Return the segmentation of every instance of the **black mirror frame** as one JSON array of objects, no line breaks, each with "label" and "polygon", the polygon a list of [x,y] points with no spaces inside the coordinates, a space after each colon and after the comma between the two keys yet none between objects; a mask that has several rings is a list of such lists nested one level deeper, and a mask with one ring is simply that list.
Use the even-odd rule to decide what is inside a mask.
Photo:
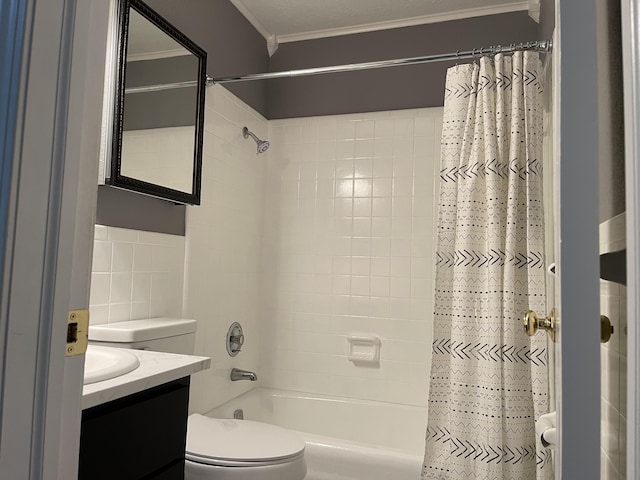
[{"label": "black mirror frame", "polygon": [[[119,15],[119,43],[118,47],[116,92],[114,110],[111,148],[110,177],[105,180],[109,185],[165,199],[184,204],[199,205],[201,197],[201,181],[204,126],[205,93],[207,85],[206,68],[207,53],[147,5],[140,0],[122,0]],[[198,106],[196,116],[196,134],[194,152],[194,163],[192,187],[192,193],[184,192],[122,175],[121,170],[121,158],[123,131],[127,46],[129,22],[129,12],[132,8],[196,56],[199,60],[198,84],[197,89]]]}]

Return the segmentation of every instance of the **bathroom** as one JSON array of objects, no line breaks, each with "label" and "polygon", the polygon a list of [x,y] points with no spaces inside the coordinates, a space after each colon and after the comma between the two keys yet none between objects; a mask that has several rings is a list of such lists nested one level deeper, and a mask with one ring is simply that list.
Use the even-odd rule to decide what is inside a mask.
[{"label": "bathroom", "polygon": [[[353,458],[343,458],[346,468],[374,466],[374,471],[392,463],[422,462],[431,354],[435,241],[442,101],[447,63],[333,75],[213,86],[206,91],[201,205],[184,207],[101,185],[98,193],[90,304],[92,326],[143,318],[182,317],[197,320],[195,354],[211,358],[211,368],[192,376],[189,412],[204,413],[218,407],[237,409],[232,400],[257,388],[262,393],[242,399],[245,418],[251,418],[253,405],[269,402],[292,413],[302,408],[301,423],[314,403],[325,409],[322,398],[349,400],[325,419],[310,422],[318,435],[344,439],[362,444],[352,449]],[[554,23],[543,3],[541,25],[529,18],[526,4],[509,11],[490,10],[491,15],[468,14],[468,18],[442,15],[439,22],[351,35],[349,43],[339,36],[312,39],[280,39],[280,45],[265,37],[229,2],[191,2],[188,7],[158,0],[147,3],[208,53],[208,75],[219,76],[408,57],[550,38]],[[348,335],[380,338],[380,363],[370,366],[348,360]],[[231,323],[241,322],[245,339],[239,354],[231,358],[224,346]],[[244,127],[270,143],[268,151],[256,155],[256,144],[241,134]],[[235,367],[257,373],[257,382],[231,380],[228,373]],[[383,452],[379,465],[369,455],[372,447]],[[302,392],[303,407],[285,392]],[[338,473],[329,471],[312,478],[337,478]],[[369,431],[365,410],[379,408],[371,417]],[[352,478],[375,478],[366,471],[360,471]],[[297,424],[284,427],[305,431]]]}]

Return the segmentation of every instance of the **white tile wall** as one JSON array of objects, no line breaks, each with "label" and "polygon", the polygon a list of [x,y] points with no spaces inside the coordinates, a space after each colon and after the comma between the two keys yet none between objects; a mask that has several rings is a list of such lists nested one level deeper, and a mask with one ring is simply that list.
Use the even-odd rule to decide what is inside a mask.
[{"label": "white tile wall", "polygon": [[192,191],[193,173],[194,132],[194,126],[186,126],[127,131],[123,132],[122,157],[127,159],[122,164],[122,174],[133,178],[144,179],[145,181],[181,191]]},{"label": "white tile wall", "polygon": [[[426,406],[431,345],[434,236],[434,187],[438,172],[441,109],[425,109],[268,122],[219,85],[207,91],[201,206],[187,208],[183,315],[199,321],[195,353],[212,357],[212,368],[192,378],[191,411],[205,412],[257,385],[228,380],[234,366],[258,372],[260,385]],[[143,232],[98,228],[96,239],[92,303],[96,320],[121,321],[162,301],[152,274],[161,258],[155,250],[137,246],[145,243]],[[357,367],[347,360],[347,333],[369,333],[382,337],[381,363],[377,368]],[[226,355],[225,335],[233,320],[243,323],[246,340],[243,350],[235,359]],[[254,142],[241,137],[245,125],[260,137],[270,139],[271,147],[267,154],[256,155]]]},{"label": "white tile wall", "polygon": [[[199,321],[195,353],[213,358],[211,369],[193,376],[191,386],[191,411],[204,412],[254,387],[255,383],[244,381],[230,382],[229,377],[231,368],[236,367],[254,371],[261,377],[258,361],[260,342],[258,323],[267,320],[260,310],[260,271],[262,248],[262,231],[264,208],[264,184],[268,154],[257,155],[255,141],[242,137],[242,127],[246,126],[261,138],[266,138],[268,133],[267,121],[221,86],[207,88],[202,185],[202,202],[200,206],[187,208],[187,222],[185,287],[185,316]],[[239,321],[244,328],[245,344],[242,352],[234,358],[228,356],[225,346],[226,332],[233,321]]]},{"label": "white tile wall", "polygon": [[[438,178],[442,108],[400,111],[271,121],[269,125],[270,148],[264,231],[263,316],[260,323],[262,344],[260,360],[262,383],[272,387],[426,406],[431,347],[433,298],[435,217],[434,187]],[[382,338],[381,361],[378,368],[359,367],[347,360],[348,345],[345,336],[351,333],[373,334]]]},{"label": "white tile wall", "polygon": [[[601,404],[601,446],[602,450],[601,467],[601,480],[624,480],[626,476],[626,430],[627,422],[626,403],[627,347],[626,329],[627,325],[626,312],[626,287],[612,282],[600,280],[601,313],[609,317],[614,327],[614,332],[610,341],[601,347],[601,389],[602,393]],[[626,230],[625,213],[600,224],[600,254],[626,248]]]},{"label": "white tile wall", "polygon": [[181,236],[156,233],[96,225],[95,229],[92,274],[90,297],[90,312],[92,324],[110,323],[135,319],[166,316],[181,316],[182,306],[185,238]]}]

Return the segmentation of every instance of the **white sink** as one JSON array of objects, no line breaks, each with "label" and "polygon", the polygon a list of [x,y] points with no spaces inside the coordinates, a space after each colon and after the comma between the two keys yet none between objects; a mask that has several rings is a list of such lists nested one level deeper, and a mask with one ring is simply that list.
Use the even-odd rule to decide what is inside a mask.
[{"label": "white sink", "polygon": [[93,345],[89,345],[85,356],[84,385],[111,379],[128,373],[136,369],[140,364],[138,359],[134,354],[129,351],[122,349],[110,347],[104,347]]}]

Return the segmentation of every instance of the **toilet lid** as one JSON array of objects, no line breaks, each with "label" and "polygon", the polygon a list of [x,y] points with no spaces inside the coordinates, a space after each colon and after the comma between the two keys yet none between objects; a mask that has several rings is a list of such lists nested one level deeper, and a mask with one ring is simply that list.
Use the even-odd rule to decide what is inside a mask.
[{"label": "toilet lid", "polygon": [[246,420],[216,419],[197,414],[189,415],[186,448],[187,457],[197,461],[212,460],[205,463],[221,463],[226,464],[230,462],[257,462],[261,464],[272,462],[278,463],[283,460],[298,456],[304,451],[305,443],[301,436],[291,431],[273,425]]}]

